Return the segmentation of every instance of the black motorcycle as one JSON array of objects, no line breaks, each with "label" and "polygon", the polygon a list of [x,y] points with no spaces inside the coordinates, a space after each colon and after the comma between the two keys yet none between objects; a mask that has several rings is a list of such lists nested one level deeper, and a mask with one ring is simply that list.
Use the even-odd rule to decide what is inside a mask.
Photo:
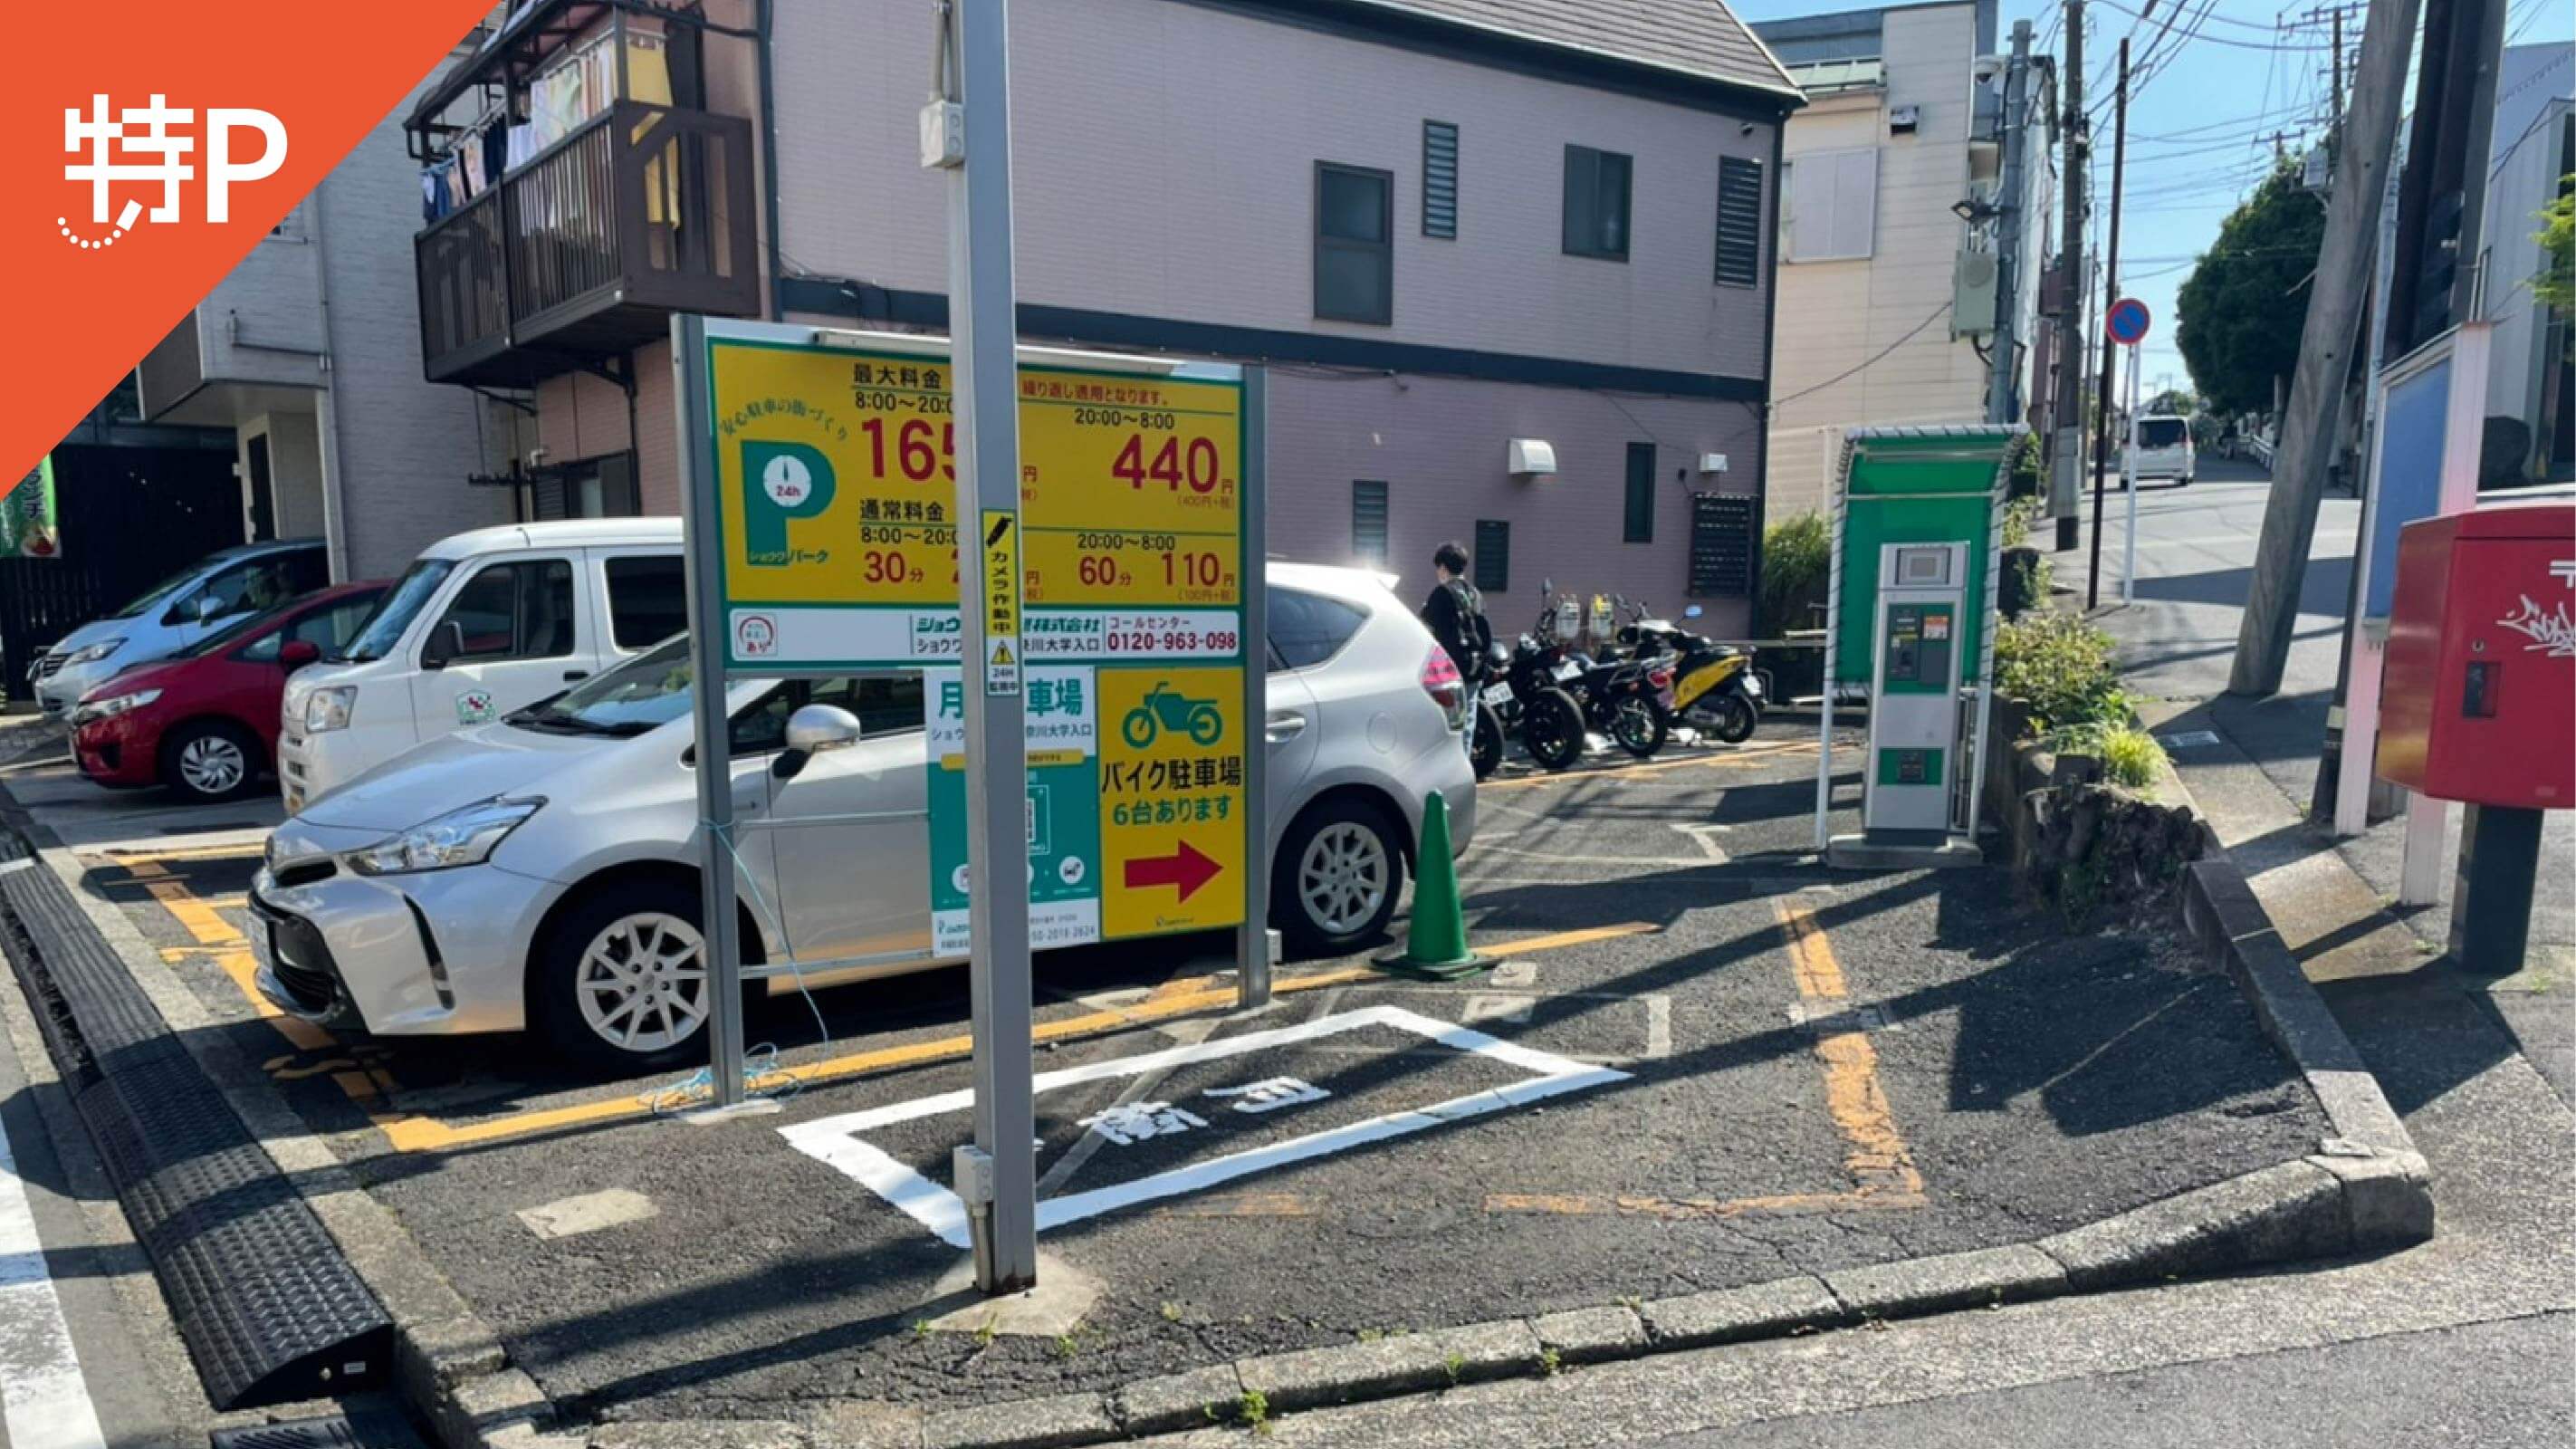
[{"label": "black motorcycle", "polygon": [[[1670,662],[1647,658],[1624,659],[1608,654],[1598,659],[1573,646],[1559,646],[1554,677],[1579,705],[1586,725],[1606,735],[1632,756],[1645,759],[1660,751],[1668,736],[1670,726],[1662,699],[1672,686]],[[1553,643],[1553,613],[1543,601],[1542,626]]]},{"label": "black motorcycle", "polygon": [[1580,757],[1584,741],[1584,717],[1579,703],[1555,682],[1553,657],[1532,635],[1523,632],[1508,649],[1499,639],[1491,645],[1479,673],[1476,730],[1471,756],[1478,778],[1483,778],[1499,765],[1506,737],[1515,733],[1533,760],[1548,771],[1564,770]]}]

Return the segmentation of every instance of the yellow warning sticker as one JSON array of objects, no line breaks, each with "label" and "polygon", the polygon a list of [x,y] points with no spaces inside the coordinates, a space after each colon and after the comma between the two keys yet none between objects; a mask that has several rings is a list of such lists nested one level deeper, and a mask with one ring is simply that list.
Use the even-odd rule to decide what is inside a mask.
[{"label": "yellow warning sticker", "polygon": [[1021,579],[1019,565],[1019,522],[1017,513],[1010,510],[985,510],[982,515],[984,602],[986,650],[984,689],[988,696],[1017,696],[1021,691],[1019,631]]}]

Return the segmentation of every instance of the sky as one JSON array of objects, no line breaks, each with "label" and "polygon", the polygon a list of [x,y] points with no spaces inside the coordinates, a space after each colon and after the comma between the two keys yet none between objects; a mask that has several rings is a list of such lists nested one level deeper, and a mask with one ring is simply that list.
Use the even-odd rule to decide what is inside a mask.
[{"label": "sky", "polygon": [[[2095,116],[2093,248],[2101,249],[2111,187],[2112,98],[2118,41],[2131,36],[2133,68],[2121,243],[2120,291],[2146,301],[2154,318],[2142,361],[2142,396],[2189,381],[2173,339],[2174,295],[2235,205],[2268,170],[2276,130],[2294,153],[2322,135],[2330,104],[2328,8],[2334,0],[2155,0],[2148,20],[2149,0],[2087,0],[2086,109]],[[2506,21],[2507,44],[2566,43],[2576,31],[2576,9],[2563,0],[2511,0]],[[2030,18],[2041,48],[2064,58],[2063,5],[2002,0],[1997,47],[2006,49],[2014,20]],[[1758,21],[1862,7],[1829,0],[1731,0],[1743,20]],[[2346,72],[2358,54],[2363,5],[2355,0],[2345,5]]]}]

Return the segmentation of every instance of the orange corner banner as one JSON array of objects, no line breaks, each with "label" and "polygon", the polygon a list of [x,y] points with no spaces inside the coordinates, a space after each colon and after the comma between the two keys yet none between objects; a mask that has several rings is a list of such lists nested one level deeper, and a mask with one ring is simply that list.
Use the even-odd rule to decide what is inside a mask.
[{"label": "orange corner banner", "polygon": [[0,112],[18,142],[0,152],[0,257],[12,300],[0,438],[0,477],[18,478],[42,458],[378,124],[397,111],[495,9],[492,0],[411,0],[398,4],[321,0],[127,0],[121,4],[29,5],[12,12],[13,83],[0,93]]}]

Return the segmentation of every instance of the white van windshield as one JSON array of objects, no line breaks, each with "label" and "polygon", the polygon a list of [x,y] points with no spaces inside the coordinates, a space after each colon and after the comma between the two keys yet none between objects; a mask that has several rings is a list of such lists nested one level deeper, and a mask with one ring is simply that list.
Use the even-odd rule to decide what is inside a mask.
[{"label": "white van windshield", "polygon": [[2185,419],[2167,417],[2163,418],[2144,418],[2139,420],[2139,443],[2142,448],[2165,448],[2181,446],[2187,436],[2188,426]]},{"label": "white van windshield", "polygon": [[339,657],[347,661],[362,662],[384,658],[395,649],[406,632],[456,566],[454,561],[424,558],[415,561],[358,630],[345,653]]},{"label": "white van windshield", "polygon": [[693,672],[685,633],[601,673],[553,699],[508,716],[508,724],[549,732],[629,736],[645,733],[689,712]]}]

